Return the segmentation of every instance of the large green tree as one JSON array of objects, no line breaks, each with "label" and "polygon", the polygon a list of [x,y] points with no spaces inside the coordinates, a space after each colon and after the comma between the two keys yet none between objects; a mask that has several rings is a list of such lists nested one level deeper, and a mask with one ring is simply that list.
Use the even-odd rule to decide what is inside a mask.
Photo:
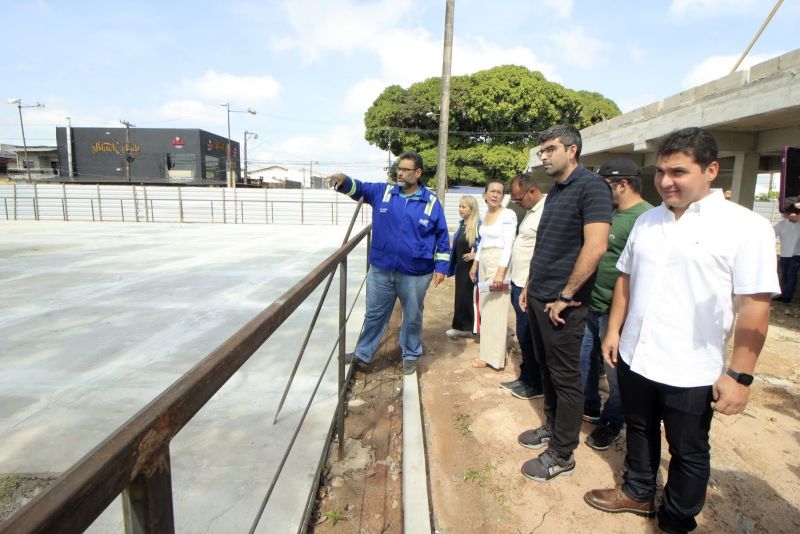
[{"label": "large green tree", "polygon": [[[490,177],[508,179],[525,168],[528,157],[528,148],[538,144],[538,133],[554,124],[569,123],[580,129],[619,114],[620,110],[615,103],[598,93],[572,90],[546,80],[541,73],[520,66],[506,65],[464,76],[452,76],[447,165],[450,182],[482,184]],[[426,177],[434,176],[436,171],[441,78],[436,77],[414,84],[407,89],[394,85],[387,87],[365,114],[366,138],[368,142],[395,155],[408,150],[419,152],[426,162]]]}]

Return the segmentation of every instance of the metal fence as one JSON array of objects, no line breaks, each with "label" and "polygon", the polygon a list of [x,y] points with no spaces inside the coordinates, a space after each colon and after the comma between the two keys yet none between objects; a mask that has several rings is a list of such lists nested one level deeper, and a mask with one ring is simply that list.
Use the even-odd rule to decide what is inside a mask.
[{"label": "metal fence", "polygon": [[[298,189],[294,190],[192,187],[95,185],[39,184],[0,185],[0,220],[52,220],[77,221],[202,223],[342,225],[349,223],[356,205],[353,201],[331,190]],[[371,209],[364,205],[357,221],[361,226],[371,221]]]}]

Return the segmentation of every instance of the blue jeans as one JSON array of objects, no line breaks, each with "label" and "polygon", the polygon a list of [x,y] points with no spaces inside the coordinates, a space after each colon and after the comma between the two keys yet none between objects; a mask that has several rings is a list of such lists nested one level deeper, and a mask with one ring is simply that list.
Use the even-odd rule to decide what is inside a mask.
[{"label": "blue jeans", "polygon": [[425,295],[432,278],[432,273],[416,276],[391,271],[387,271],[370,266],[367,279],[366,309],[364,323],[355,350],[355,355],[364,362],[370,363],[382,338],[397,299],[399,298],[403,312],[403,320],[399,340],[403,359],[417,359],[422,353],[421,337],[424,302]]},{"label": "blue jeans", "polygon": [[609,386],[609,396],[601,411],[600,424],[609,424],[618,429],[622,429],[624,425],[624,417],[620,395],[616,369],[604,364],[601,349],[601,342],[607,331],[608,319],[608,314],[600,314],[589,311],[587,317],[581,348],[581,373],[584,391],[584,406],[589,409],[599,411],[601,402],[599,387],[600,366],[605,365],[607,379]]},{"label": "blue jeans", "polygon": [[542,390],[542,384],[541,371],[534,352],[532,341],[532,337],[527,312],[519,307],[519,298],[523,288],[511,283],[511,298],[512,304],[516,317],[516,334],[522,355],[522,362],[520,366],[520,379],[529,386],[537,390]]}]

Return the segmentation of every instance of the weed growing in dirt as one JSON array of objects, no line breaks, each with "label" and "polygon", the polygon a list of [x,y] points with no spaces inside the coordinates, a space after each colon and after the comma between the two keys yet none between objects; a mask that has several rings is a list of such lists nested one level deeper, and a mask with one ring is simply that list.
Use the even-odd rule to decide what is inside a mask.
[{"label": "weed growing in dirt", "polygon": [[506,492],[512,488],[514,483],[511,477],[498,473],[495,465],[488,463],[479,470],[473,469],[467,470],[462,477],[464,481],[475,483],[478,487],[492,496],[501,508],[507,511],[509,504]]},{"label": "weed growing in dirt", "polygon": [[465,412],[460,412],[455,415],[453,421],[453,425],[457,432],[462,435],[467,435],[471,430],[472,419],[471,415]]},{"label": "weed growing in dirt", "polygon": [[323,514],[327,519],[331,521],[331,525],[334,526],[340,521],[346,519],[344,515],[335,508],[334,508],[329,511]]},{"label": "weed growing in dirt", "polygon": [[0,501],[4,501],[12,495],[14,489],[18,484],[19,480],[17,474],[13,474],[5,477],[0,478]]}]

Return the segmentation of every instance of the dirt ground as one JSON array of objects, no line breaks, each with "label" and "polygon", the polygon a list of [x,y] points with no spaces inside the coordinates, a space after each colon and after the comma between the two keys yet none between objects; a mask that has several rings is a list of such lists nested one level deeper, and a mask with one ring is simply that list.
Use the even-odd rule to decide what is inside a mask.
[{"label": "dirt ground", "polygon": [[[451,318],[453,283],[451,279],[427,293],[424,340],[426,353],[420,361],[419,375],[434,526],[438,533],[627,532],[657,532],[655,521],[628,514],[608,514],[589,507],[582,500],[587,490],[622,483],[624,436],[606,451],[596,451],[583,444],[575,451],[577,468],[573,475],[538,484],[520,475],[521,464],[541,451],[530,451],[517,444],[518,433],[542,424],[542,400],[523,401],[514,398],[497,384],[516,378],[519,359],[513,339],[507,367],[502,371],[471,368],[470,361],[478,355],[479,345],[472,339],[449,340],[444,334]],[[762,353],[747,410],[739,416],[716,415],[711,427],[712,473],[706,504],[698,519],[700,533],[800,532],[800,305],[775,304],[767,343]],[[370,453],[354,465],[343,464],[335,475],[328,471],[321,485],[315,532],[402,532],[399,471],[401,413],[397,349],[388,347],[378,370],[357,376],[354,392],[358,407],[349,409],[346,433]],[[663,441],[660,480],[663,484],[668,459],[667,446]],[[584,422],[581,440],[595,427]]]}]

